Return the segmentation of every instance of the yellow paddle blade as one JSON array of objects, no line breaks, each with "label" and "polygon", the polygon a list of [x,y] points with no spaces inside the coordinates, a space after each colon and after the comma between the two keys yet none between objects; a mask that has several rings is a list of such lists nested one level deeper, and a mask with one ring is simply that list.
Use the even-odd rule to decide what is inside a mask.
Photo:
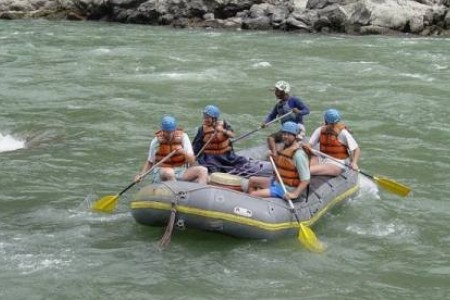
[{"label": "yellow paddle blade", "polygon": [[98,200],[93,204],[92,209],[94,211],[108,213],[112,213],[117,205],[117,201],[119,197],[118,193],[117,195],[111,195],[105,196]]},{"label": "yellow paddle blade", "polygon": [[387,190],[400,196],[405,197],[408,195],[411,190],[410,188],[389,178],[378,176],[373,176],[374,181],[375,181],[382,187]]},{"label": "yellow paddle blade", "polygon": [[319,241],[314,233],[311,228],[307,226],[302,223],[300,223],[298,238],[304,247],[311,251],[319,253],[323,252],[325,248],[323,244]]}]

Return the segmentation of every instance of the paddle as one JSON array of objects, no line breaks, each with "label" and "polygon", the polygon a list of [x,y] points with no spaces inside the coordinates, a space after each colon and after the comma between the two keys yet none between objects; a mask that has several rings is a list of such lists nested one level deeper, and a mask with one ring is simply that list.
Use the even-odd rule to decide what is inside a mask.
[{"label": "paddle", "polygon": [[195,157],[197,159],[211,142],[215,136],[216,135],[216,131],[213,132],[213,133],[206,143],[204,144]]},{"label": "paddle", "polygon": [[263,128],[264,128],[270,125],[287,116],[294,112],[292,110],[288,112],[287,113],[280,116],[271,121],[259,126],[259,127],[249,132],[231,140],[232,143],[236,142],[247,137]]},{"label": "paddle", "polygon": [[[324,248],[323,244],[319,241],[314,233],[311,228],[305,225],[301,222],[297,212],[294,207],[293,202],[289,199],[287,199],[291,211],[294,215],[299,225],[299,229],[298,238],[301,243],[309,250],[316,252],[323,252]],[[284,193],[288,193],[287,192],[286,188],[275,164],[272,157],[270,156],[270,160],[277,177],[277,178],[283,189]]]},{"label": "paddle", "polygon": [[[171,211],[167,225],[164,233],[161,239],[159,240],[158,245],[160,249],[163,249],[167,247],[170,243],[173,230],[175,222],[176,212],[176,208],[175,203],[172,203],[172,206]],[[211,142],[216,134],[216,130],[214,132],[205,144],[204,144],[195,157],[197,159],[206,148]]]},{"label": "paddle", "polygon": [[[159,240],[158,245],[160,249],[163,249],[169,246],[175,222],[176,216],[176,208],[175,203],[172,203],[172,206],[171,211],[167,225],[164,233],[161,239]],[[216,130],[214,132],[205,144],[204,144],[195,157],[197,159],[210,143],[213,139],[216,134]]]},{"label": "paddle", "polygon": [[159,240],[158,245],[160,249],[163,249],[167,247],[170,243],[173,230],[175,223],[176,211],[177,213],[175,203],[172,202],[172,206],[171,211],[169,218],[169,220],[164,233],[161,239]]},{"label": "paddle", "polygon": [[[374,176],[364,172],[360,170],[354,170],[360,173],[371,179],[384,189],[400,196],[405,197],[410,193],[411,189],[404,185],[386,177],[382,176]],[[322,156],[332,160],[341,164],[353,170],[350,165],[338,160],[337,159],[318,150],[312,149],[313,152],[317,153]]]},{"label": "paddle", "polygon": [[[105,196],[98,200],[93,204],[92,209],[94,211],[108,213],[112,213],[114,210],[117,204],[119,197],[137,183],[137,181],[134,181],[116,195],[109,195]],[[143,178],[151,172],[157,167],[174,155],[177,151],[178,150],[174,150],[166,156],[157,163],[155,164],[147,171],[141,176]]]}]

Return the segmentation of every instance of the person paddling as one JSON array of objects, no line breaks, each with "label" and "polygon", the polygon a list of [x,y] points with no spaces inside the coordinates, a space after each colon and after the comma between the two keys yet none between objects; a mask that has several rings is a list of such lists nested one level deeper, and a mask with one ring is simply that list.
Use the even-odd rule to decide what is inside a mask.
[{"label": "person paddling", "polygon": [[[272,177],[250,177],[248,191],[251,195],[265,198],[268,197],[275,197],[293,200],[299,198],[309,184],[310,179],[309,162],[309,158],[299,141],[297,137],[300,131],[298,124],[288,121],[283,124],[281,129],[283,145],[281,150],[277,151],[277,156],[272,156],[283,182],[282,184],[276,176]],[[284,192],[283,184],[284,182],[287,192]]]},{"label": "person paddling", "polygon": [[177,122],[175,118],[171,116],[163,116],[160,126],[160,130],[155,133],[155,137],[151,141],[147,158],[141,170],[140,174],[136,175],[135,182],[140,182],[147,170],[170,154],[174,150],[178,151],[158,167],[153,170],[150,175],[152,183],[174,180],[195,181],[199,183],[206,184],[208,179],[207,169],[202,166],[194,166],[187,168],[185,164],[193,164],[196,160],[193,152],[191,143],[188,136],[182,129],[177,127]]},{"label": "person paddling", "polygon": [[337,176],[345,169],[346,163],[353,169],[359,171],[358,162],[360,155],[360,149],[357,142],[349,131],[346,125],[341,122],[341,116],[339,111],[335,109],[329,109],[324,112],[323,116],[325,125],[316,128],[309,140],[308,147],[313,148],[319,145],[320,152],[330,156],[335,160],[321,156],[319,153],[312,157],[310,169],[311,175],[324,175]]},{"label": "person paddling", "polygon": [[[292,110],[291,114],[281,119],[281,123],[283,124],[288,121],[291,121],[300,125],[299,139],[304,135],[305,129],[303,122],[303,117],[311,112],[308,107],[299,97],[290,95],[291,88],[289,83],[285,81],[277,81],[274,87],[274,91],[277,102],[262,124],[262,128],[267,123],[273,120],[278,116],[282,116]],[[268,146],[273,156],[277,156],[276,143],[280,143],[282,140],[282,132],[279,131],[270,135],[267,140]]]},{"label": "person paddling", "polygon": [[248,162],[246,158],[235,154],[230,138],[234,137],[234,132],[230,124],[225,121],[219,119],[220,111],[218,107],[213,105],[207,105],[203,110],[203,120],[202,124],[198,129],[197,133],[193,141],[193,150],[197,157],[197,162],[201,165],[207,167],[209,172],[226,172],[236,167],[243,165]]}]

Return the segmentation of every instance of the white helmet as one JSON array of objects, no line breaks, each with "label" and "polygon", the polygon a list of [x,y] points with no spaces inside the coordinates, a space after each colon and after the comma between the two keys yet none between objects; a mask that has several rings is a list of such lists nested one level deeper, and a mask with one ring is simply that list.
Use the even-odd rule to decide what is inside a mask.
[{"label": "white helmet", "polygon": [[277,89],[281,91],[285,91],[283,92],[288,93],[290,92],[290,86],[288,82],[284,81],[281,80],[281,81],[276,82],[275,87]]}]

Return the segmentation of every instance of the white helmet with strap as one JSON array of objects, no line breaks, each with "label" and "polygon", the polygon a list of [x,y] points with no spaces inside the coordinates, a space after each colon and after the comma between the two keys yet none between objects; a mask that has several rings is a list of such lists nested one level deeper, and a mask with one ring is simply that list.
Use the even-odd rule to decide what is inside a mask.
[{"label": "white helmet with strap", "polygon": [[276,81],[275,88],[281,91],[285,91],[283,92],[288,93],[290,92],[290,86],[288,82],[282,80],[277,82]]}]

